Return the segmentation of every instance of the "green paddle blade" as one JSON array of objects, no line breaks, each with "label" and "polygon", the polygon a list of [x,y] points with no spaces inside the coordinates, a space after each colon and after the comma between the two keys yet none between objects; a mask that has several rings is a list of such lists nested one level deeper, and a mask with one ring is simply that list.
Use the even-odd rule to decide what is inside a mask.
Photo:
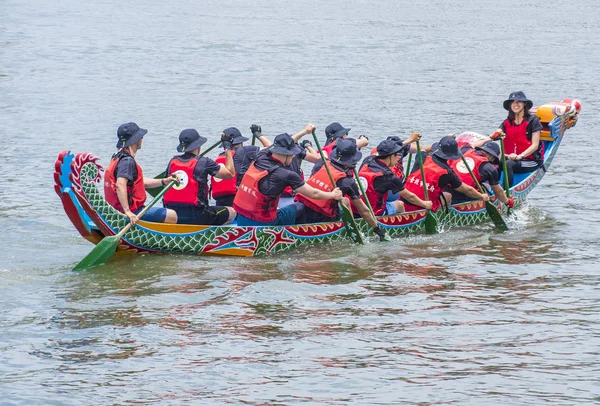
[{"label": "green paddle blade", "polygon": [[436,234],[438,233],[437,226],[437,219],[434,213],[430,211],[428,211],[428,212],[425,219],[425,229],[427,234]]},{"label": "green paddle blade", "polygon": [[[152,197],[156,197],[164,188],[165,187],[160,186],[155,188],[146,189],[147,193],[151,195]],[[166,171],[154,177],[154,179],[161,179],[166,177]]]},{"label": "green paddle blade", "polygon": [[364,244],[364,241],[355,221],[355,220],[351,211],[347,209],[347,207],[342,204],[340,204],[342,211],[342,220],[345,226],[346,232],[349,238],[351,238],[355,242],[360,244]]},{"label": "green paddle blade", "polygon": [[106,263],[115,253],[120,237],[115,235],[103,238],[86,257],[77,264],[73,269],[73,271],[77,271],[86,269]]},{"label": "green paddle blade", "polygon": [[492,220],[496,227],[502,231],[506,231],[509,229],[498,210],[491,202],[487,201],[486,204],[486,210],[488,215]]}]

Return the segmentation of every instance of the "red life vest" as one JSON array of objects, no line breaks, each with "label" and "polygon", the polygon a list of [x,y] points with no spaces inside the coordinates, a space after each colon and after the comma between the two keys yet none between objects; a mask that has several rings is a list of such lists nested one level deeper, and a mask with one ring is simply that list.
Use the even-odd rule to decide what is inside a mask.
[{"label": "red life vest", "polygon": [[273,222],[277,217],[277,209],[280,196],[272,197],[266,196],[259,191],[259,181],[268,175],[279,166],[277,165],[268,170],[259,170],[253,162],[246,172],[238,188],[238,192],[235,197],[232,206],[236,212],[252,220],[259,222]]},{"label": "red life vest", "polygon": [[[504,139],[505,152],[507,155],[513,153],[520,154],[532,145],[532,141],[528,138],[527,129],[529,123],[525,118],[518,126],[512,123],[507,118],[504,122],[504,127],[506,136]],[[542,160],[544,151],[543,143],[540,140],[537,151],[523,158],[531,160]]]},{"label": "red life vest", "polygon": [[194,178],[194,170],[198,162],[198,157],[193,158],[186,161],[181,161],[177,155],[169,162],[168,169],[168,173],[176,175],[180,181],[180,185],[175,185],[165,193],[163,201],[165,205],[169,205],[173,204],[180,205],[206,206],[208,202],[208,191],[206,185],[202,185]]},{"label": "red life vest", "polygon": [[[483,156],[473,149],[468,149],[463,155],[477,180],[481,183],[481,176],[479,170],[480,166],[484,163],[489,162],[488,158],[484,154]],[[456,160],[449,160],[448,163],[454,172],[460,179],[464,183],[477,189],[477,187],[461,158]]]},{"label": "red life vest", "polygon": [[[120,212],[125,212],[118,198],[116,190],[116,168],[119,161],[126,156],[130,156],[127,152],[121,151],[113,156],[105,173],[104,186],[105,199],[109,204]],[[142,170],[136,161],[137,178],[133,181],[133,185],[127,185],[127,197],[130,211],[135,212],[144,205],[146,198],[146,191],[144,185],[144,179]]]},{"label": "red life vest", "polygon": [[[337,201],[333,199],[325,200],[318,200],[310,198],[298,193],[295,198],[295,201],[303,203],[307,207],[329,218],[336,218],[339,214],[339,209]],[[316,189],[328,192],[332,192],[333,188],[325,166],[322,166],[315,174],[310,177],[306,183]],[[343,171],[339,170],[332,165],[328,164],[335,184],[340,179],[345,177],[348,175]]]},{"label": "red life vest", "polygon": [[329,158],[334,147],[336,146],[337,140],[336,140],[327,145],[322,148],[325,158]]},{"label": "red life vest", "polygon": [[[443,192],[443,188],[439,186],[439,181],[440,177],[450,173],[451,171],[443,168],[434,162],[431,156],[428,155],[423,165],[425,174],[425,178],[428,189],[428,196],[433,205],[432,210],[435,211],[440,207],[439,197]],[[409,191],[413,193],[423,200],[425,200],[421,175],[421,171],[416,171],[407,178],[405,188]]]},{"label": "red life vest", "polygon": [[[362,181],[363,177],[366,180],[367,186],[365,193],[373,209],[373,211],[376,216],[380,216],[384,213],[389,192],[387,191],[383,194],[376,191],[373,183],[375,179],[386,174],[382,171],[372,171],[368,164],[364,164],[359,172],[359,177]],[[355,214],[359,214],[359,213],[355,206],[351,203],[352,210]]]},{"label": "red life vest", "polygon": [[[211,192],[213,198],[218,198],[222,196],[231,195],[235,195],[237,190],[236,185],[236,175],[234,172],[234,178],[225,180],[215,177],[211,177]],[[217,157],[215,161],[217,164],[221,164],[225,165],[226,161],[225,153],[222,153]],[[233,160],[235,153],[234,149],[231,152]]]}]

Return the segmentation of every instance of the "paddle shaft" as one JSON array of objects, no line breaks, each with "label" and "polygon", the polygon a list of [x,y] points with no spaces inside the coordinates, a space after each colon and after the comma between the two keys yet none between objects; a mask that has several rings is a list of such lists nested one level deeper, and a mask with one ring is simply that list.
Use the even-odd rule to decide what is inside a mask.
[{"label": "paddle shaft", "polygon": [[[172,186],[177,183],[174,181],[170,181],[161,191],[157,196],[152,199],[150,203],[143,208],[137,215],[138,218],[141,218],[153,205],[157,203]],[[116,236],[116,237],[120,239],[133,225],[130,223],[122,229]]]},{"label": "paddle shaft", "polygon": [[[506,196],[510,199],[510,189],[507,172],[506,158],[505,153],[504,143],[504,139],[503,136],[500,140],[500,144],[502,157],[502,165],[504,174],[504,187]],[[506,214],[510,214],[510,208],[509,207]]]},{"label": "paddle shaft", "polygon": [[406,177],[407,179],[410,174],[410,169],[412,157],[412,154],[409,153],[408,161],[407,166],[406,173]]},{"label": "paddle shaft", "polygon": [[[342,212],[342,219],[346,228],[349,237],[357,243],[364,244],[362,237],[355,222],[352,214],[346,206],[340,202],[339,202]],[[337,187],[334,179],[332,175],[326,159],[316,135],[315,130],[313,130],[312,135],[320,155],[322,161],[327,173],[331,183],[333,190]]]},{"label": "paddle shaft", "polygon": [[461,156],[461,158],[469,173],[472,179],[475,183],[481,194],[485,193],[484,189],[483,188],[472,171],[464,156]]},{"label": "paddle shaft", "polygon": [[355,167],[354,169],[354,175],[358,184],[360,190],[362,195],[364,196],[366,203],[372,216],[376,219],[372,206],[366,194],[363,186],[360,180],[359,174],[357,169]]},{"label": "paddle shaft", "polygon": [[428,193],[428,188],[426,182],[424,169],[419,140],[416,141],[417,153],[417,158],[420,170],[423,185],[424,195],[426,201],[429,200]]}]

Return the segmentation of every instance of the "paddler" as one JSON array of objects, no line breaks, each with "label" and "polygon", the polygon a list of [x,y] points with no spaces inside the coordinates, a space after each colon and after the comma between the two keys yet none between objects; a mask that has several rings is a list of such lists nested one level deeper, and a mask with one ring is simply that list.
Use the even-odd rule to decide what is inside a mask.
[{"label": "paddler", "polygon": [[139,219],[145,221],[173,223],[177,223],[177,214],[172,210],[153,206],[140,218],[136,215],[144,208],[146,197],[146,188],[153,188],[167,185],[170,181],[176,181],[176,177],[166,177],[161,179],[145,178],[141,168],[135,161],[135,156],[142,146],[142,140],[147,131],[133,122],[120,125],[117,132],[118,141],[116,147],[118,151],[113,155],[105,173],[104,185],[105,199],[113,207],[127,216],[132,224],[136,224]]},{"label": "paddler", "polygon": [[[398,142],[389,139],[381,142],[376,148],[376,154],[369,156],[363,160],[359,175],[362,181],[366,181],[366,195],[376,216],[385,215],[391,215],[404,212],[404,202],[400,200],[387,201],[390,195],[398,195],[408,202],[420,207],[428,209],[432,209],[432,202],[423,200],[413,193],[405,189],[405,183],[402,177],[399,177],[396,173],[397,164],[402,158],[403,151],[410,147],[410,143],[405,146]],[[352,209],[356,212],[354,205]],[[402,170],[398,173],[402,174]]]},{"label": "paddler", "polygon": [[301,148],[289,134],[285,133],[276,136],[271,146],[260,151],[244,175],[233,203],[233,207],[238,214],[237,220],[238,226],[295,225],[298,217],[302,217],[304,208],[302,204],[294,203],[278,209],[278,205],[281,194],[288,186],[300,193],[316,200],[342,200],[342,193],[338,188],[328,191],[319,190],[305,183],[297,172],[292,171],[289,167],[294,157],[301,152]]},{"label": "paddler", "polygon": [[[374,232],[383,240],[386,235],[385,229],[380,228],[377,221],[361,198],[359,189],[353,174],[356,164],[362,158],[362,154],[357,147],[357,141],[352,138],[342,138],[337,141],[337,146],[332,151],[328,164],[330,170],[336,186],[346,196],[343,203],[349,208],[349,199],[356,208],[357,212],[364,218],[366,222],[374,228]],[[317,200],[299,190],[298,194],[295,198],[296,202],[303,203],[306,208],[303,223],[339,221],[341,215],[338,203],[332,200]],[[307,184],[324,191],[329,191],[332,187],[326,167],[324,166],[309,178]]]},{"label": "paddler", "polygon": [[208,140],[193,129],[186,129],[180,132],[177,151],[183,154],[173,157],[168,164],[167,173],[171,173],[178,178],[179,184],[167,191],[163,200],[166,207],[175,211],[178,217],[178,223],[183,224],[219,225],[231,223],[236,215],[232,207],[218,205],[210,207],[208,199],[208,176],[226,181],[234,179],[235,173],[232,152],[233,135],[222,133],[221,141],[225,151],[225,165],[220,165],[210,158],[200,155],[201,147]]},{"label": "paddler", "polygon": [[[326,142],[322,149],[325,158],[329,158],[334,148],[336,147],[338,140],[348,138],[350,129],[343,126],[338,122],[334,122],[325,127]],[[368,136],[360,135],[356,141],[357,148],[360,149],[368,145]],[[320,170],[323,164],[320,158],[318,158],[311,172],[313,174]]]},{"label": "paddler", "polygon": [[[433,144],[431,148],[431,154],[427,155],[423,165],[425,174],[425,179],[428,189],[428,196],[433,205],[431,210],[436,211],[441,205],[441,198],[446,206],[450,203],[452,197],[450,193],[443,190],[448,187],[458,191],[468,196],[473,199],[489,200],[489,195],[480,193],[471,186],[464,184],[448,164],[448,160],[453,160],[460,159],[461,155],[457,142],[453,136],[443,136],[439,142]],[[406,185],[406,189],[416,195],[421,199],[424,199],[423,183],[420,171],[415,171],[407,177]],[[421,207],[406,203],[405,210],[408,211],[419,210]]]},{"label": "paddler", "polygon": [[[480,185],[489,184],[496,197],[510,208],[514,208],[514,199],[507,197],[503,189],[499,184],[500,177],[498,168],[500,164],[501,154],[499,145],[489,140],[484,139],[481,141],[476,141],[470,145],[466,145],[461,148],[461,151],[470,168]],[[448,162],[452,169],[457,175],[463,183],[476,188],[477,186],[471,176],[462,159],[454,160]],[[451,190],[452,196],[452,203],[458,203],[467,201],[470,199],[462,193],[456,190]]]}]

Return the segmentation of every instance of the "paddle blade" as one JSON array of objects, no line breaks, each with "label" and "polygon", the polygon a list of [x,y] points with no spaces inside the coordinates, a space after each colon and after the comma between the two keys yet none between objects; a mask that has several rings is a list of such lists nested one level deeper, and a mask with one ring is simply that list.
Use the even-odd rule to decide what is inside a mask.
[{"label": "paddle blade", "polygon": [[364,241],[360,232],[357,226],[354,218],[351,211],[346,208],[343,204],[340,204],[342,211],[342,220],[345,226],[345,229],[348,236],[350,238],[355,242],[360,244],[364,244]]},{"label": "paddle blade", "polygon": [[486,209],[487,213],[497,228],[502,231],[507,231],[508,227],[501,215],[497,209],[493,204],[488,201],[487,203],[486,201]]},{"label": "paddle blade", "polygon": [[425,219],[425,229],[427,234],[436,234],[438,233],[437,226],[437,219],[434,213],[430,211],[428,211],[428,212]]},{"label": "paddle blade", "polygon": [[116,236],[110,236],[102,239],[99,244],[97,244],[91,252],[73,268],[73,271],[83,270],[106,263],[115,253],[119,240]]}]

